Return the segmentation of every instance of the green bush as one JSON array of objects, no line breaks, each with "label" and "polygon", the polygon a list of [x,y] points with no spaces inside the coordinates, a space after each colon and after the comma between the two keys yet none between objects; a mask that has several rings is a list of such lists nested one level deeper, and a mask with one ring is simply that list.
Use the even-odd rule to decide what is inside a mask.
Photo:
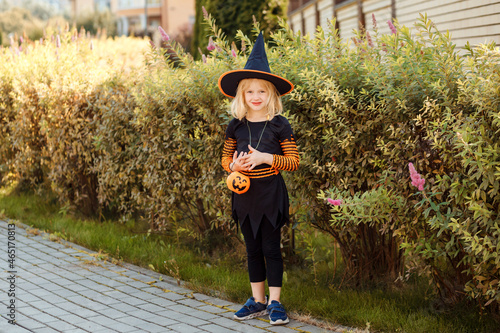
[{"label": "green bush", "polygon": [[97,35],[103,32],[108,36],[116,36],[117,32],[117,20],[115,16],[109,11],[100,11],[95,13],[90,13],[78,16],[74,19],[76,22],[77,29],[79,30],[83,28],[84,30],[89,32],[93,35]]},{"label": "green bush", "polygon": [[204,19],[203,6],[208,14],[209,12],[218,23],[218,26],[228,39],[229,44],[236,40],[232,38],[238,31],[242,31],[244,35],[249,35],[255,20],[260,23],[266,39],[271,32],[278,28],[278,18],[285,15],[288,1],[282,0],[271,0],[273,1],[253,0],[196,0],[195,3],[196,18],[193,31],[193,37],[191,50],[196,59],[200,59],[201,55],[198,50],[199,47],[206,55],[206,49],[209,35],[206,30]]},{"label": "green bush", "polygon": [[[497,236],[499,203],[498,96],[493,93],[497,78],[493,74],[498,68],[498,49],[489,44],[472,50],[470,55],[460,56],[448,34],[440,33],[429,19],[422,17],[413,36],[407,27],[400,27],[391,35],[378,36],[377,32],[360,32],[350,47],[340,41],[334,29],[325,35],[321,30],[311,42],[288,35],[280,41],[280,47],[287,50],[284,63],[297,70],[298,87],[291,96],[290,108],[294,113],[300,146],[304,156],[302,167],[292,181],[302,194],[295,204],[309,206],[307,219],[336,238],[346,261],[353,274],[370,277],[396,272],[405,258],[408,268],[428,271],[445,302],[456,302],[465,290],[481,304],[498,304],[499,269]],[[410,185],[407,164],[412,161],[428,183],[422,198],[415,197],[416,189]],[[326,190],[318,199],[323,200],[328,196],[346,201],[344,205],[328,208],[320,201],[310,203],[313,190]],[[406,256],[399,256],[399,243],[406,252]],[[309,184],[314,189],[304,189],[303,183]]]},{"label": "green bush", "polygon": [[[35,17],[26,9],[14,7],[14,8],[0,12],[0,30],[4,33],[6,38],[9,34],[20,36],[24,36],[24,38],[29,38],[35,40],[41,37],[41,33],[45,23],[37,17]],[[2,40],[9,46],[9,37]],[[4,45],[1,42],[0,45]]]}]

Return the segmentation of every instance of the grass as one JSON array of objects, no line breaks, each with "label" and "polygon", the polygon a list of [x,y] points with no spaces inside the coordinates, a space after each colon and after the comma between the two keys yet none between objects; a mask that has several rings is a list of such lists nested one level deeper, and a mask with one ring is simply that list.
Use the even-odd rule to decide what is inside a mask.
[{"label": "grass", "polygon": [[[35,228],[50,232],[60,237],[97,251],[102,251],[112,257],[145,267],[153,268],[158,272],[171,275],[186,282],[188,287],[197,291],[242,303],[250,294],[243,247],[236,247],[235,251],[217,253],[210,256],[196,248],[178,243],[175,237],[147,234],[147,226],[132,220],[124,224],[113,221],[84,220],[64,213],[54,200],[32,194],[12,192],[12,188],[2,188],[0,192],[0,214],[20,221]],[[288,265],[282,299],[287,308],[301,318],[313,317],[329,322],[373,331],[418,333],[423,332],[496,332],[499,324],[490,316],[480,316],[476,308],[466,305],[439,312],[432,307],[432,294],[424,280],[413,281],[392,290],[385,288],[360,289],[343,287],[339,289],[342,272],[338,271],[334,280],[332,270],[318,252],[316,262],[316,282],[309,263],[303,259],[301,265]],[[327,244],[323,236],[319,235],[318,242]]]}]

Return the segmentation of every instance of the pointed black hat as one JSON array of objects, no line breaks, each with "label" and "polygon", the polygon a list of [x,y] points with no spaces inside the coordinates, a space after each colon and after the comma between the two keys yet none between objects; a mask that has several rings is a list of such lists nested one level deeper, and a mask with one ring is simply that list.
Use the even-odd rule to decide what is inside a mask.
[{"label": "pointed black hat", "polygon": [[272,74],[270,69],[265,50],[265,47],[262,32],[260,32],[245,66],[243,70],[235,70],[229,71],[221,75],[218,82],[221,92],[228,97],[235,97],[236,95],[238,85],[241,80],[250,78],[263,79],[269,81],[274,84],[281,96],[285,95],[293,90],[294,86],[291,82],[279,76]]}]

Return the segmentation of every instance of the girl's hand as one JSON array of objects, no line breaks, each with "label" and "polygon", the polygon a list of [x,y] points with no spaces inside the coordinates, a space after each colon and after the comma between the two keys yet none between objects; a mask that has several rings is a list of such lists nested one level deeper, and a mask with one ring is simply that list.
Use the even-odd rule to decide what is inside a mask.
[{"label": "girl's hand", "polygon": [[237,151],[235,151],[233,155],[233,160],[231,170],[234,171],[246,171],[247,169],[243,166],[245,159],[245,158],[248,154],[245,152],[240,152],[239,156]]},{"label": "girl's hand", "polygon": [[265,164],[272,165],[273,161],[273,155],[268,153],[264,153],[259,151],[248,145],[250,152],[250,153],[245,155],[243,158],[244,162],[242,166],[243,166],[244,170],[251,170],[255,168],[257,166],[261,164]]}]

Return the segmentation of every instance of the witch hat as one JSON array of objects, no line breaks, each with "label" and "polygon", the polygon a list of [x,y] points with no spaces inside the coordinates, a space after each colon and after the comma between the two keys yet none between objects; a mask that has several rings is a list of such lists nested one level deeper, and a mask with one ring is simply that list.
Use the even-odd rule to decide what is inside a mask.
[{"label": "witch hat", "polygon": [[262,32],[260,32],[245,66],[244,69],[229,71],[221,75],[218,82],[219,88],[224,95],[234,98],[236,95],[238,85],[241,80],[251,78],[261,79],[269,81],[274,84],[277,89],[278,93],[282,96],[287,94],[293,90],[294,86],[291,82],[279,76],[272,74],[270,69],[265,50],[265,47]]}]

